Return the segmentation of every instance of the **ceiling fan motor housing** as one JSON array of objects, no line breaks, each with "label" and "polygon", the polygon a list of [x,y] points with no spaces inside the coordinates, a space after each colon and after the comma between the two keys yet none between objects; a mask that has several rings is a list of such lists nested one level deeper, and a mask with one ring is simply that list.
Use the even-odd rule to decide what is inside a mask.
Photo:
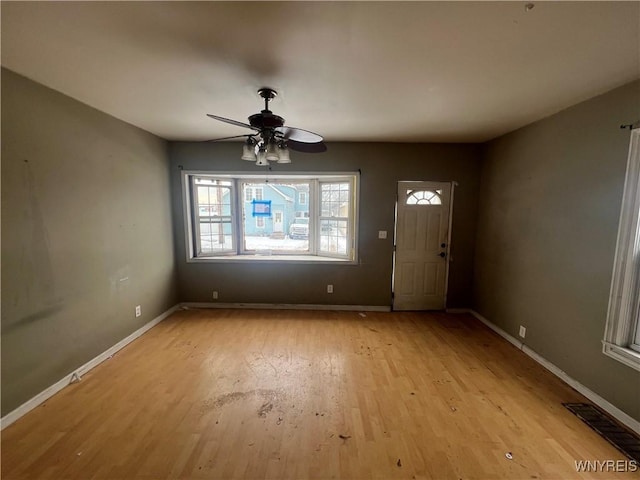
[{"label": "ceiling fan motor housing", "polygon": [[270,128],[283,127],[285,120],[281,116],[275,115],[270,111],[264,110],[260,113],[254,114],[249,117],[249,122],[251,126],[261,129],[266,128]]}]

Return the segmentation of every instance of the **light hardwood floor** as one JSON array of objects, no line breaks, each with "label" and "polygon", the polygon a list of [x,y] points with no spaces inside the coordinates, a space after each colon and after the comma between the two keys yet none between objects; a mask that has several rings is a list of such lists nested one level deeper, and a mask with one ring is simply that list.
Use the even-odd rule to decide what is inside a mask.
[{"label": "light hardwood floor", "polygon": [[560,404],[587,400],[469,315],[449,315],[434,313],[400,313],[228,310],[185,310],[175,314],[92,371],[2,432],[2,479],[80,479],[247,478],[512,479],[636,478],[638,473],[576,473],[575,460],[626,459]]}]

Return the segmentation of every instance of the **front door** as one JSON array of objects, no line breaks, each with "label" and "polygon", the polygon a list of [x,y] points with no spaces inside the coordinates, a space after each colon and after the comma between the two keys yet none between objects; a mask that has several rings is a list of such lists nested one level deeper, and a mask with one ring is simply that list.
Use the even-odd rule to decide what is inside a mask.
[{"label": "front door", "polygon": [[273,226],[273,232],[276,233],[281,233],[284,231],[283,228],[283,212],[281,211],[274,211]]},{"label": "front door", "polygon": [[394,276],[393,285],[394,291],[393,310],[439,310],[445,308],[449,242],[449,225],[451,206],[451,183],[437,182],[398,182],[398,194],[396,228],[396,249],[394,261]]}]

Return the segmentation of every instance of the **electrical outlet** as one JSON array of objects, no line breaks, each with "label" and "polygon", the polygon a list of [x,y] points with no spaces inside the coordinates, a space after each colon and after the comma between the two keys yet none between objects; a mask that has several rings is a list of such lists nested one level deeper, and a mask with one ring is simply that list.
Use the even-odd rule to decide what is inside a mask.
[{"label": "electrical outlet", "polygon": [[387,237],[387,231],[381,231],[383,230],[379,231],[378,232],[378,238],[381,239],[386,239]]},{"label": "electrical outlet", "polygon": [[135,307],[135,315],[136,317],[140,317],[141,315],[141,306],[139,305]]},{"label": "electrical outlet", "polygon": [[328,284],[327,287],[327,293],[333,293],[333,286],[332,284]]},{"label": "electrical outlet", "polygon": [[218,299],[218,291],[213,291],[212,296],[213,299],[216,300]]},{"label": "electrical outlet", "polygon": [[519,335],[521,338],[525,338],[526,334],[526,328],[524,326],[520,326],[519,331]]}]

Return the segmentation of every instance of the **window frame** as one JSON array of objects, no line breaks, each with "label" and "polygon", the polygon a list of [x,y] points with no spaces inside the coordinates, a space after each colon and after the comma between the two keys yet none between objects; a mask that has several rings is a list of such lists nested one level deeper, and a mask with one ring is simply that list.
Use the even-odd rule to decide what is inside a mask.
[{"label": "window frame", "polygon": [[[190,248],[194,255],[196,255],[198,248],[197,237],[201,237],[201,233],[200,226],[202,222],[196,221],[199,218],[205,216],[210,218],[214,215],[201,215],[199,211],[200,207],[196,208],[192,201],[190,210],[191,210],[189,217],[192,219],[191,224],[192,225],[190,240]],[[220,218],[229,218],[229,222],[220,222],[223,223],[230,223],[232,240],[237,234],[237,227],[234,219],[236,215],[235,205],[232,199],[236,195],[235,190],[235,186],[232,182],[230,185],[221,184],[216,186],[230,189],[229,190],[230,200],[230,211],[229,215],[219,215]],[[196,185],[196,179],[201,177],[201,175],[192,175],[189,179],[189,185],[192,193],[198,185]],[[224,250],[217,252],[217,255],[229,255],[233,252],[229,250]],[[224,180],[226,179],[214,178],[210,177],[215,180]],[[208,213],[212,213],[210,209]],[[193,199],[196,195],[194,193]]]},{"label": "window frame", "polygon": [[342,258],[341,254],[331,252],[322,250],[321,242],[322,234],[322,229],[321,225],[323,221],[347,221],[347,252],[352,251],[355,247],[352,240],[351,246],[348,241],[353,238],[352,226],[348,219],[355,214],[354,210],[354,205],[353,194],[350,195],[350,199],[348,213],[348,217],[332,216],[326,216],[322,214],[322,184],[329,184],[344,183],[344,179],[329,176],[318,181],[316,187],[318,191],[314,193],[318,200],[315,206],[316,210],[316,214],[313,219],[316,225],[317,233],[316,237],[318,242],[317,251],[322,252],[322,256]]},{"label": "window frame", "polygon": [[608,312],[603,343],[603,353],[635,369],[640,371],[640,346],[635,342],[640,342],[640,129],[631,130],[631,136],[621,210]]},{"label": "window frame", "polygon": [[[181,171],[185,240],[185,253],[187,263],[204,263],[262,261],[278,261],[298,263],[323,263],[358,264],[359,199],[360,181],[360,172],[300,172],[282,173],[273,177],[258,173],[236,172],[192,171]],[[265,183],[294,183],[305,182],[310,184],[306,200],[309,207],[308,215],[310,227],[309,244],[309,252],[283,251],[274,250],[267,256],[264,252],[244,251],[244,229],[243,208],[246,192],[243,192],[242,185],[248,183]],[[208,255],[198,252],[198,240],[195,236],[198,230],[197,215],[193,212],[196,207],[193,196],[194,188],[194,178],[208,178],[232,182],[232,236],[233,251]],[[333,255],[320,251],[320,223],[318,217],[320,213],[320,183],[333,181],[346,182],[350,183],[350,217],[348,218],[347,255]]]}]

